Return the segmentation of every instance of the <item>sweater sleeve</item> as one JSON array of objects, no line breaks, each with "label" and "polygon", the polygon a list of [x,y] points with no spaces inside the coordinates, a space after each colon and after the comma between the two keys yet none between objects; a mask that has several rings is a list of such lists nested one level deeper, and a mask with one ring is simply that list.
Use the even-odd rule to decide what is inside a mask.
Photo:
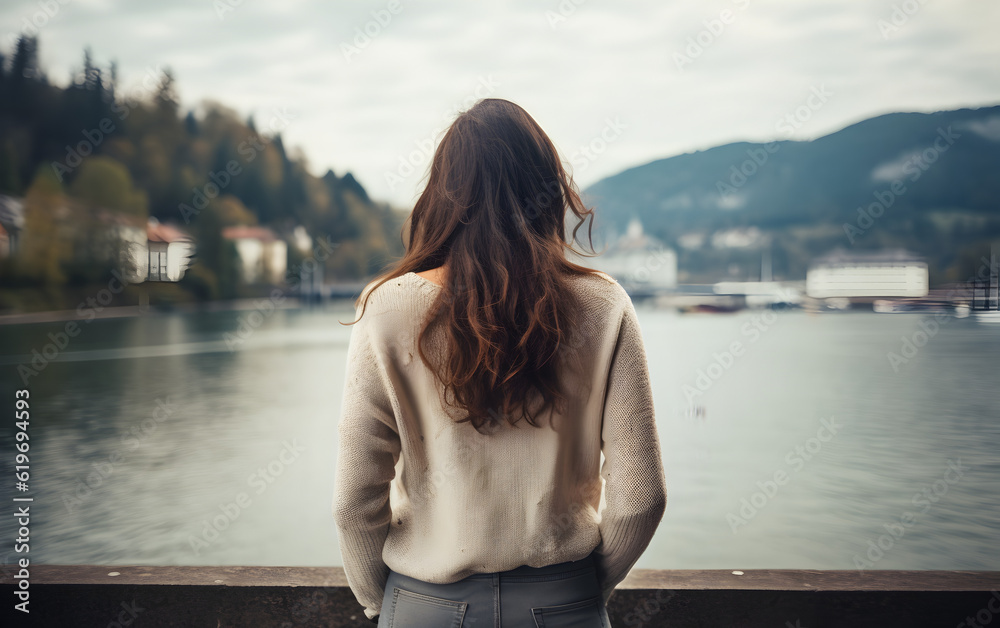
[{"label": "sweater sleeve", "polygon": [[374,314],[370,312],[353,326],[349,342],[346,377],[343,392],[341,418],[338,426],[339,442],[335,484],[334,513],[346,577],[353,594],[365,608],[365,613],[369,620],[379,614],[389,570],[382,557],[383,546],[391,524],[389,489],[401,448],[388,383],[372,346],[368,319]]},{"label": "sweater sleeve", "polygon": [[605,484],[605,504],[600,523],[601,542],[595,550],[598,567],[598,576],[606,604],[610,598],[616,585],[622,581],[647,547],[664,513],[667,497],[660,445],[656,426],[647,358],[634,306],[628,298],[623,311],[608,378],[602,421],[602,448],[605,458],[601,471]]}]

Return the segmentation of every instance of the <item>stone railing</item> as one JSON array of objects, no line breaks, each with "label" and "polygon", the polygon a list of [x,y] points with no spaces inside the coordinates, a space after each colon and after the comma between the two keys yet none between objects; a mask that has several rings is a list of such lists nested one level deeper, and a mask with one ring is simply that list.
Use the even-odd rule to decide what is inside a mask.
[{"label": "stone railing", "polygon": [[[636,570],[621,584],[609,603],[609,615],[615,628],[648,626],[734,628],[909,627],[1000,626],[1000,572],[934,571],[682,570]],[[2,582],[5,626],[112,627],[274,628],[371,626],[349,589],[342,568],[41,565],[28,569],[28,616],[13,609],[24,586],[9,565]]]}]

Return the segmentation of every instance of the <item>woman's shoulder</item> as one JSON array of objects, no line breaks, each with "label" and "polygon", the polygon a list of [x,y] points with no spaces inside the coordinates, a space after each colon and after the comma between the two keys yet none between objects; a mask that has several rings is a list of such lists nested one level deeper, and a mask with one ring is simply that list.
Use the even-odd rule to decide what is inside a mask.
[{"label": "woman's shoulder", "polygon": [[[363,288],[357,309],[358,314],[364,308],[365,316],[371,314],[376,318],[386,321],[392,320],[407,321],[430,305],[440,290],[440,286],[413,273],[408,273],[384,282],[372,281]],[[604,312],[622,307],[631,301],[628,293],[615,278],[605,272],[596,270],[592,272],[569,275],[568,280],[578,298],[585,304],[591,304],[596,308]]]},{"label": "woman's shoulder", "polygon": [[596,271],[591,273],[572,275],[571,280],[578,291],[581,295],[606,301],[613,305],[621,305],[630,300],[628,293],[615,278],[602,271]]},{"label": "woman's shoulder", "polygon": [[386,320],[411,320],[415,313],[427,306],[427,297],[431,297],[428,281],[410,273],[379,282],[382,280],[373,280],[363,288],[356,306],[356,313],[360,314],[363,309],[365,318],[371,314],[375,318]]}]

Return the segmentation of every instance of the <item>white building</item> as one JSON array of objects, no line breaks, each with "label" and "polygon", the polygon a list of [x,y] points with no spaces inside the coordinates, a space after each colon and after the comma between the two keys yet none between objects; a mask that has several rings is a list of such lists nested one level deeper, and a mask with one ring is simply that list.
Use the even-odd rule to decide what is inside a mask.
[{"label": "white building", "polygon": [[24,226],[24,204],[23,199],[0,194],[0,257],[7,257],[14,254],[18,248],[18,238]]},{"label": "white building", "polygon": [[144,229],[125,224],[116,224],[115,235],[126,245],[122,255],[128,258],[122,260],[123,271],[130,283],[138,283],[149,281],[175,282],[180,280],[188,266],[195,249],[193,241],[187,234],[172,226],[158,222],[155,218],[150,218]]},{"label": "white building", "polygon": [[189,264],[195,248],[191,238],[176,228],[166,224],[158,223],[155,219],[151,219],[147,228],[146,281],[166,281],[175,282],[180,280]]},{"label": "white building", "polygon": [[629,224],[626,233],[613,242],[599,257],[585,258],[580,264],[601,270],[612,276],[625,288],[654,289],[667,289],[677,287],[677,257],[675,251],[667,247],[657,239],[643,233],[643,228],[639,219],[632,219]]},{"label": "white building", "polygon": [[264,282],[278,284],[283,282],[287,265],[287,244],[276,235],[271,229],[263,227],[234,226],[223,229],[222,235],[235,243],[241,266],[241,278],[244,283],[251,284]]},{"label": "white building", "polygon": [[807,272],[806,292],[809,297],[820,298],[925,297],[928,292],[928,268],[926,262],[914,254],[900,250],[893,250],[873,252],[850,252],[839,249],[813,260]]}]

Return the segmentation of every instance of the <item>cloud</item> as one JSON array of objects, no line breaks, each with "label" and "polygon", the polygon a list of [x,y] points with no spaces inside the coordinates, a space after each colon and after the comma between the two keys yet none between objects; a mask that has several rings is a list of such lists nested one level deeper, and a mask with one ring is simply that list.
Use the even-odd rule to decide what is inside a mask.
[{"label": "cloud", "polygon": [[[1000,103],[999,42],[991,30],[1000,17],[1000,5],[969,0],[919,3],[921,8],[888,34],[879,29],[880,20],[892,19],[895,1],[713,0],[691,4],[628,0],[617,3],[513,0],[487,4],[445,0],[419,3],[401,0],[394,14],[388,2],[340,3],[300,0],[272,3],[220,0],[234,5],[220,17],[210,1],[68,0],[41,28],[42,61],[52,79],[64,83],[81,65],[83,47],[91,45],[98,63],[117,59],[123,81],[140,81],[148,67],[171,66],[186,108],[206,99],[221,101],[245,115],[285,107],[297,115],[284,134],[287,145],[302,146],[314,171],[352,171],[374,196],[407,207],[417,194],[421,171],[391,190],[384,174],[441,126],[485,76],[499,83],[494,95],[519,102],[537,119],[566,157],[598,135],[609,117],[618,117],[628,128],[577,176],[581,186],[651,160],[732,141],[776,139],[775,121],[800,104],[813,86],[824,84],[835,94],[794,136],[795,140],[819,136],[875,114],[900,110],[934,110]],[[35,1],[7,2],[0,10],[0,34],[14,35],[40,7]],[[708,45],[680,72],[672,55],[700,36]],[[736,18],[717,33],[725,9]],[[345,46],[356,46],[358,54],[345,55]]]}]

